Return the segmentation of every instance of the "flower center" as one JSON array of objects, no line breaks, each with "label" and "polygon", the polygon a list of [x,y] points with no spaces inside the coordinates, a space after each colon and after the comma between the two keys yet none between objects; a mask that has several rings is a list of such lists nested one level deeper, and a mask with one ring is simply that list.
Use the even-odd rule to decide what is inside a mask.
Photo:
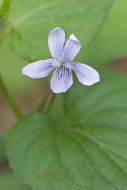
[{"label": "flower center", "polygon": [[56,66],[54,67],[59,68],[61,66],[65,68],[70,70],[70,72],[72,68],[71,63],[68,63],[64,61],[58,60],[54,60],[53,62],[53,66]]}]

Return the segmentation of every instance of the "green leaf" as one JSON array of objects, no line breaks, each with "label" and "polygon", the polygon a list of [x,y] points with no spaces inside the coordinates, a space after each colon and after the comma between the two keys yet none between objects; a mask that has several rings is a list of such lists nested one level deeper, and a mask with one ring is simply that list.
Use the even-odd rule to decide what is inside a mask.
[{"label": "green leaf", "polygon": [[[4,81],[5,84],[9,91],[10,92],[13,94],[16,92],[19,92],[21,94],[29,86],[33,85],[33,83],[34,81],[28,78],[25,78],[21,73],[21,69],[24,68],[22,67],[28,63],[24,60],[19,58],[12,50],[9,46],[7,40],[5,40],[0,47],[0,72]],[[6,56],[7,55],[9,56]]]},{"label": "green leaf", "polygon": [[126,9],[127,5],[127,1],[125,0],[119,0],[121,1],[116,0],[111,10],[108,18],[105,23],[103,28],[100,32],[96,39],[86,51],[87,52],[82,51],[81,55],[82,61],[86,60],[89,64],[94,65],[103,65],[109,62],[110,60],[118,58],[127,55],[127,23],[125,18],[127,18],[127,13]]},{"label": "green leaf", "polygon": [[100,28],[104,19],[108,12],[110,6],[113,0],[98,0],[94,1],[88,0],[66,0],[62,1],[56,0],[50,1],[52,0],[33,0],[29,3],[28,1],[24,0],[21,1],[17,0],[12,0],[10,4],[10,9],[8,17],[8,22],[9,26],[5,33],[9,33],[11,47],[21,56],[29,60],[35,60],[43,58],[50,56],[47,42],[48,38],[48,34],[53,28],[58,27],[63,27],[66,31],[69,36],[72,32],[80,39],[83,46],[86,46],[94,37]]},{"label": "green leaf", "polygon": [[27,186],[22,184],[18,178],[14,176],[14,174],[9,170],[4,171],[0,172],[0,189],[3,190],[30,190]]},{"label": "green leaf", "polygon": [[11,166],[15,171],[22,178],[24,182],[31,185],[36,190],[51,190],[100,190],[126,190],[127,184],[127,103],[126,99],[127,95],[127,77],[114,73],[108,74],[104,74],[101,82],[91,87],[85,87],[82,85],[75,84],[73,88],[66,95],[64,100],[62,95],[59,95],[52,108],[50,116],[43,113],[37,113],[21,119],[10,131],[7,138],[7,151]]},{"label": "green leaf", "polygon": [[4,137],[0,135],[0,163],[4,161],[5,157],[5,148]]}]

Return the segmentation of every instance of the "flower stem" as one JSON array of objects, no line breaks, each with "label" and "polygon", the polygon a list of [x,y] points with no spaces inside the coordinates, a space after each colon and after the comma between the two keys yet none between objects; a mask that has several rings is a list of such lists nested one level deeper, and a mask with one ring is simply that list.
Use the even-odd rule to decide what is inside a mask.
[{"label": "flower stem", "polygon": [[56,97],[56,94],[53,93],[53,94],[50,101],[46,111],[48,114],[50,112],[51,108]]},{"label": "flower stem", "polygon": [[9,103],[13,111],[17,117],[18,118],[22,117],[22,114],[20,110],[17,105],[8,91],[1,76],[0,74],[0,84],[1,88]]},{"label": "flower stem", "polygon": [[42,102],[42,103],[38,109],[39,112],[44,112],[49,113],[50,111],[56,96],[56,94],[51,94],[53,95],[47,94],[43,101]]},{"label": "flower stem", "polygon": [[49,97],[49,92],[44,98],[38,109],[39,112],[42,112],[43,111],[45,107]]}]

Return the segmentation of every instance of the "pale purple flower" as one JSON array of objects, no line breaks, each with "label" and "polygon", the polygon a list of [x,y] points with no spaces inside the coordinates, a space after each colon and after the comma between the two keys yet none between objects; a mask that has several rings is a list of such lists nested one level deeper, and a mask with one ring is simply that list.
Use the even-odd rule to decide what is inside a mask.
[{"label": "pale purple flower", "polygon": [[50,82],[50,86],[53,92],[56,93],[60,93],[65,92],[72,86],[73,82],[72,70],[73,71],[74,71],[80,83],[84,84],[82,85],[90,86],[100,81],[99,75],[97,71],[91,67],[85,64],[79,63],[72,63],[72,62],[74,58],[78,53],[81,47],[81,45],[79,41],[75,36],[74,34],[70,35],[69,39],[68,39],[65,44],[65,33],[63,29],[58,27],[58,28],[53,29],[49,34],[48,39],[48,44],[50,52],[53,58],[51,59],[40,60],[27,65],[22,69],[22,73],[32,78],[41,78],[45,77],[50,73],[53,68],[56,68],[55,72],[54,72]]}]

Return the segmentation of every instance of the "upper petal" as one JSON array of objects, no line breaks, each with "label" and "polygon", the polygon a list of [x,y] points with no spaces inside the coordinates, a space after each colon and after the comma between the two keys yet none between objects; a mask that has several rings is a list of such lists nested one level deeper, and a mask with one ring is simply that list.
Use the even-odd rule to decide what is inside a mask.
[{"label": "upper petal", "polygon": [[98,72],[93,68],[88,65],[79,63],[76,63],[72,64],[72,67],[80,83],[82,83],[84,85],[89,86],[93,85],[93,84],[98,82],[100,81],[100,77]]},{"label": "upper petal", "polygon": [[54,29],[49,33],[48,39],[48,43],[49,49],[53,58],[57,59],[61,59],[62,54],[63,52],[63,48],[65,41],[65,33],[63,29],[58,27]]},{"label": "upper petal", "polygon": [[64,48],[63,60],[70,63],[72,62],[74,58],[78,53],[81,47],[81,45],[79,41],[75,36],[73,33],[71,36],[70,34],[70,37],[67,41]]},{"label": "upper petal", "polygon": [[73,81],[72,72],[68,69],[64,67],[60,67],[58,68],[57,68],[52,77],[50,82],[50,86],[53,92],[56,93],[60,93],[65,92],[70,88],[73,83]]},{"label": "upper petal", "polygon": [[22,73],[25,75],[30,77],[31,78],[41,78],[46,77],[49,73],[54,67],[52,64],[53,60],[54,59],[48,59],[44,60],[41,60],[31,63],[27,65],[22,69]]}]

